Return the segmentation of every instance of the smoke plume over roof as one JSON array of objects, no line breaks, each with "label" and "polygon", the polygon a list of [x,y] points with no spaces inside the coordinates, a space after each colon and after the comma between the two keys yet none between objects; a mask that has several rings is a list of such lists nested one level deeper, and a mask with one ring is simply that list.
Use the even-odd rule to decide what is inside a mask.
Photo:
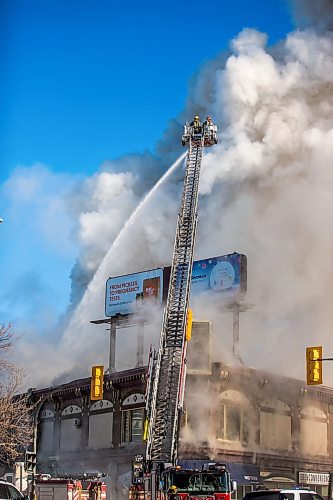
[{"label": "smoke plume over roof", "polygon": [[[53,356],[64,363],[51,363],[50,378],[72,379],[89,372],[89,365],[107,361],[108,340],[102,328],[89,324],[90,320],[104,317],[105,282],[108,277],[170,264],[182,183],[180,169],[173,171],[141,206],[131,224],[122,229],[130,215],[161,174],[180,154],[179,141],[182,123],[195,113],[210,114],[219,127],[219,144],[204,155],[200,188],[199,223],[195,258],[203,258],[238,251],[247,255],[249,271],[247,300],[254,306],[242,315],[240,329],[240,353],[246,365],[278,371],[284,366],[284,374],[304,378],[305,345],[320,344],[332,355],[333,345],[330,334],[333,324],[331,301],[333,297],[333,233],[330,228],[333,204],[333,33],[329,30],[332,19],[332,1],[295,1],[295,15],[303,28],[292,33],[276,47],[266,48],[267,36],[252,29],[244,29],[231,43],[229,55],[224,54],[204,66],[194,78],[185,110],[171,125],[158,147],[158,158],[150,154],[107,163],[97,175],[87,180],[71,201],[71,210],[79,221],[78,232],[82,250],[73,277],[73,301],[82,300],[73,312]],[[230,318],[207,306],[195,310],[196,318],[214,320],[215,357],[232,362]],[[127,332],[117,335],[120,352],[119,368],[126,368],[135,346],[134,335]],[[155,325],[147,333],[147,341],[158,337],[160,327]],[[40,346],[48,367],[50,362],[46,346]],[[45,384],[45,372],[43,378],[34,382]]]}]

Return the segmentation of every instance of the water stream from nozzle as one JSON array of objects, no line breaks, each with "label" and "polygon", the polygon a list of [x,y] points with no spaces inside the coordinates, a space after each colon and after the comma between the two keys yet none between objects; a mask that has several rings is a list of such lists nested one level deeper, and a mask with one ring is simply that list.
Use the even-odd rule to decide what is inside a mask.
[{"label": "water stream from nozzle", "polygon": [[124,237],[135,220],[138,214],[141,210],[149,201],[153,196],[158,189],[166,180],[176,169],[185,157],[187,153],[185,152],[178,158],[152,188],[143,199],[132,213],[121,229],[111,246],[108,253],[114,248],[118,246],[123,237]]},{"label": "water stream from nozzle", "polygon": [[105,281],[109,275],[109,270],[108,263],[112,262],[117,256],[118,248],[122,242],[130,232],[131,227],[136,220],[141,211],[153,197],[159,188],[179,166],[185,157],[187,153],[185,152],[177,159],[147,194],[132,213],[125,223],[110,247],[107,253],[96,271],[75,311],[65,332],[64,336],[70,343],[73,348],[74,340],[70,331],[83,326],[84,323],[89,323],[90,318],[95,314],[94,310],[96,306],[96,300],[100,301],[101,290],[104,290]]}]

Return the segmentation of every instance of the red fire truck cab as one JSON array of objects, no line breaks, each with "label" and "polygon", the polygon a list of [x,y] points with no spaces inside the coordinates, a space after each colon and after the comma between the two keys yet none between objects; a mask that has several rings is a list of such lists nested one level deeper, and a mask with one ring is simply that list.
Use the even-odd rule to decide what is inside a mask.
[{"label": "red fire truck cab", "polygon": [[[166,469],[160,474],[156,494],[156,498],[160,500],[165,500],[177,498],[180,500],[196,500],[200,498],[200,500],[231,500],[231,494],[234,490],[236,485],[231,481],[229,472],[226,469],[224,464],[209,464],[207,468],[202,470],[184,469],[177,467],[171,467]],[[149,493],[146,498],[150,498]]]}]

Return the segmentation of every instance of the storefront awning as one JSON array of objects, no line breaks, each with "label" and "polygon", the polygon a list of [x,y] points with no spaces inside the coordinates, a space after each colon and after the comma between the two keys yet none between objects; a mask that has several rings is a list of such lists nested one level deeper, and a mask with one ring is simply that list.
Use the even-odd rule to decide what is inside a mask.
[{"label": "storefront awning", "polygon": [[[231,479],[235,481],[240,485],[262,485],[263,483],[261,478],[257,467],[253,464],[226,462],[226,468],[230,473]],[[179,460],[179,465],[184,468],[202,470],[203,467],[209,463],[215,462],[211,460]]]},{"label": "storefront awning", "polygon": [[240,485],[259,485],[263,484],[262,480],[259,473],[258,469],[255,464],[237,463],[226,463],[226,468],[230,473],[231,479],[235,481]]}]

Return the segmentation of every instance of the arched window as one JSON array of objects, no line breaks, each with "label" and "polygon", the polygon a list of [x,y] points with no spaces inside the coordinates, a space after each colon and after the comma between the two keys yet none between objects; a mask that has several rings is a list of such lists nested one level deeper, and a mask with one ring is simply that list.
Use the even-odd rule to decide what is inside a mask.
[{"label": "arched window", "polygon": [[38,452],[46,456],[51,455],[53,451],[53,438],[54,422],[55,418],[53,410],[44,407],[40,411],[38,417],[39,422],[38,429],[39,434],[37,442],[38,442]]},{"label": "arched window", "polygon": [[62,410],[60,420],[60,451],[72,451],[80,449],[81,445],[81,422],[82,410],[80,406],[74,405],[69,405]]},{"label": "arched window", "polygon": [[108,400],[100,400],[91,405],[89,413],[89,428],[88,447],[93,449],[110,447],[112,444],[113,420],[113,403]]},{"label": "arched window", "polygon": [[141,442],[143,433],[144,411],[144,395],[140,393],[135,393],[125,398],[122,404],[122,442],[126,443],[133,442]]},{"label": "arched window", "polygon": [[228,390],[221,393],[219,399],[219,404],[217,410],[217,416],[216,437],[220,440],[234,442],[238,442],[244,445],[248,444],[248,435],[249,431],[248,422],[248,412],[250,408],[250,403],[246,396],[238,391],[232,390]]},{"label": "arched window", "polygon": [[70,405],[66,407],[61,411],[61,417],[68,417],[82,413],[82,408],[76,405]]},{"label": "arched window", "polygon": [[268,399],[261,403],[260,408],[260,443],[264,449],[273,449],[291,451],[291,408],[281,400]]},{"label": "arched window", "polygon": [[300,431],[300,448],[302,453],[312,455],[327,455],[327,417],[324,411],[314,406],[308,406],[301,409]]}]

